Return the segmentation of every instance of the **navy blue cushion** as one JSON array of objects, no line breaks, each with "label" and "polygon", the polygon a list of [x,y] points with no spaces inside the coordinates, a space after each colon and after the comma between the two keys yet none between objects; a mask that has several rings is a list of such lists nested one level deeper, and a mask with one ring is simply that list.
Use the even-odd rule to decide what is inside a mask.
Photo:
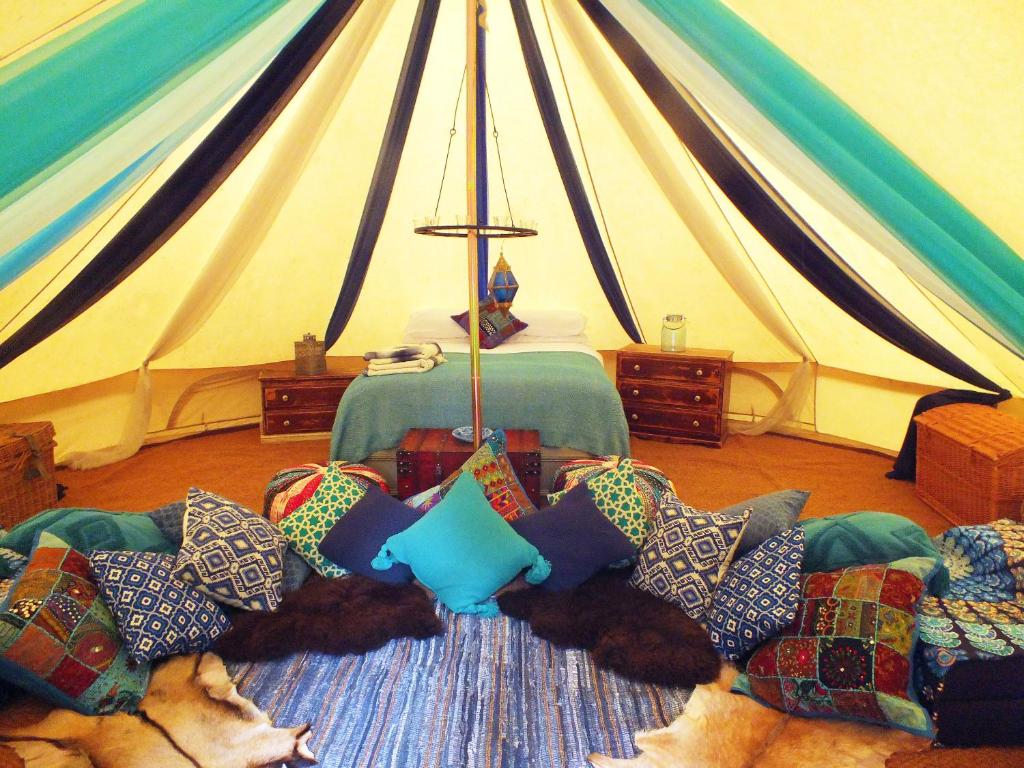
[{"label": "navy blue cushion", "polygon": [[599,510],[584,483],[580,483],[562,496],[554,506],[519,518],[511,523],[513,529],[537,548],[551,564],[551,574],[540,586],[545,589],[555,591],[575,588],[608,565],[635,556],[635,549],[627,536]]},{"label": "navy blue cushion", "polygon": [[407,564],[399,563],[384,571],[373,569],[370,564],[386,540],[391,536],[401,532],[421,518],[421,513],[384,493],[376,485],[371,485],[363,497],[338,520],[320,543],[319,550],[323,556],[349,571],[387,583],[407,583],[413,580],[413,573]]}]

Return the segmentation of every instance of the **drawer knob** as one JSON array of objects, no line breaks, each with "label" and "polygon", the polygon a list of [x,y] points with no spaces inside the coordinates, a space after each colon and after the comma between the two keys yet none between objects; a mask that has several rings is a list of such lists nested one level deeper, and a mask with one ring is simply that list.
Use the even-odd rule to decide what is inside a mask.
[{"label": "drawer knob", "polygon": [[642,369],[641,368],[640,364],[636,364],[633,366],[633,370],[637,372],[638,372]]},{"label": "drawer knob", "polygon": [[696,371],[696,375],[699,376],[703,376],[704,374],[703,370],[702,368],[698,368]]},{"label": "drawer knob", "polygon": [[698,420],[694,420],[691,425],[695,428],[699,428],[700,427],[700,423]]},{"label": "drawer knob", "polygon": [[638,418],[638,414],[634,413],[630,416],[633,421],[637,421],[639,417]]},{"label": "drawer knob", "polygon": [[633,389],[632,391],[632,395],[634,396],[638,396],[639,394],[639,390],[637,389]]},{"label": "drawer knob", "polygon": [[694,396],[694,402],[701,402],[701,397],[699,394]]},{"label": "drawer knob", "polygon": [[290,420],[287,420],[287,419],[283,421],[283,426],[285,427],[289,427],[291,424]]},{"label": "drawer knob", "polygon": [[289,400],[289,395],[285,394],[281,397],[282,402],[288,402]]}]

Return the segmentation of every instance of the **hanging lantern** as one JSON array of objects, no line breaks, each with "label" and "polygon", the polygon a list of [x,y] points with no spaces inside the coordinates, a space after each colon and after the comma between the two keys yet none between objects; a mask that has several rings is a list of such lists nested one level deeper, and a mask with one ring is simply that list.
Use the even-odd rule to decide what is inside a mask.
[{"label": "hanging lantern", "polygon": [[507,312],[511,306],[519,287],[509,266],[502,253],[494,266],[488,282],[488,290],[496,299],[499,307]]}]

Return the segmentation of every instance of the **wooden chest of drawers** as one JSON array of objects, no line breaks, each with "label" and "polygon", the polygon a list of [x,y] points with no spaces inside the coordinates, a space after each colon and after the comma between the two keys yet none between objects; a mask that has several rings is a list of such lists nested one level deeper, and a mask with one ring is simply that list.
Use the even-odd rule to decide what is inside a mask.
[{"label": "wooden chest of drawers", "polygon": [[616,385],[623,402],[630,433],[638,437],[681,443],[696,443],[721,447],[726,437],[726,419],[732,351],[692,349],[682,353],[662,352],[657,345],[632,344],[619,351],[616,372]]},{"label": "wooden chest of drawers", "polygon": [[[411,429],[405,435],[396,453],[398,498],[405,499],[439,484],[461,467],[474,451],[472,444],[456,440],[449,429]],[[505,429],[509,461],[524,490],[535,505],[540,506],[541,450],[539,432],[535,430]]]},{"label": "wooden chest of drawers", "polygon": [[261,438],[265,440],[276,440],[322,438],[330,434],[339,402],[345,390],[362,369],[354,364],[324,374],[307,376],[264,371],[260,375],[262,412],[261,427]]}]

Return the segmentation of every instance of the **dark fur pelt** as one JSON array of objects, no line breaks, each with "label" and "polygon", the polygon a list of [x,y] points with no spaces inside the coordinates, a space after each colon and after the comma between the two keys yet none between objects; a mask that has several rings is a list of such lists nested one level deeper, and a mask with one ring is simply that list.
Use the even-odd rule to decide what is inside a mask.
[{"label": "dark fur pelt", "polygon": [[589,649],[597,666],[610,669],[628,678],[656,684],[688,687],[714,681],[719,673],[721,661],[704,629],[677,607],[630,586],[621,573],[606,572],[599,574],[575,589],[558,592],[550,592],[534,587],[503,594],[498,597],[499,608],[509,616],[528,621],[534,633],[556,645]]},{"label": "dark fur pelt", "polygon": [[314,575],[297,591],[287,595],[276,612],[238,612],[233,618],[232,628],[217,640],[215,651],[225,659],[240,661],[259,661],[281,658],[297,652],[314,651],[336,655],[361,654],[380,647],[392,639],[405,636],[422,639],[441,634],[444,628],[427,594],[415,585],[392,585],[354,574],[330,580]]}]

